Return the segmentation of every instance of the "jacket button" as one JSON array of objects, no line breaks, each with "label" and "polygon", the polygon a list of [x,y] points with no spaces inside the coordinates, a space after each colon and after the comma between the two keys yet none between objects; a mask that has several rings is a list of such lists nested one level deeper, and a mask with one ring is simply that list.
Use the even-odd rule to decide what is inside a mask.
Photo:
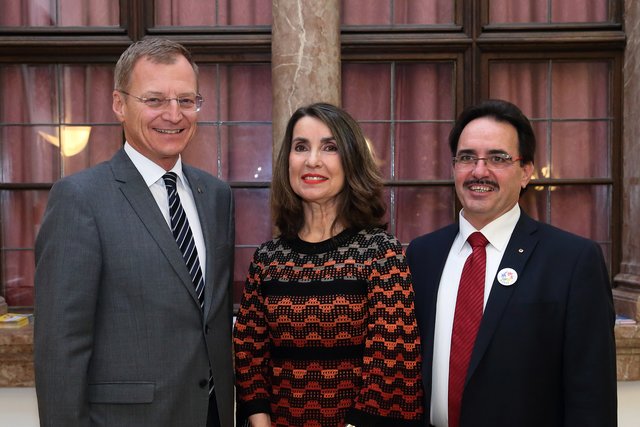
[{"label": "jacket button", "polygon": [[205,334],[208,334],[210,330],[209,326],[207,325],[205,325]]},{"label": "jacket button", "polygon": [[199,381],[199,384],[200,388],[204,388],[208,386],[208,381],[207,379],[203,379]]}]

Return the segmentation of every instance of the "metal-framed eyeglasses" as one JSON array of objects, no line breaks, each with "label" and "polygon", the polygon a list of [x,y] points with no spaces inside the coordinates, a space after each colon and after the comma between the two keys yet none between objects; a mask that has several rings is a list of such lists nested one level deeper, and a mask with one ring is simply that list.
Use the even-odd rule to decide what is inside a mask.
[{"label": "metal-framed eyeglasses", "polygon": [[139,97],[122,90],[117,90],[120,92],[135,99],[151,109],[158,110],[165,108],[169,105],[170,101],[175,100],[182,111],[196,112],[200,111],[202,104],[204,101],[203,97],[199,94],[195,95],[185,96],[173,98],[157,96],[143,97]]},{"label": "metal-framed eyeglasses", "polygon": [[460,170],[469,170],[474,168],[480,160],[484,161],[487,168],[492,170],[499,169],[504,169],[512,165],[516,162],[521,161],[523,157],[513,158],[509,154],[503,153],[490,154],[486,157],[481,157],[471,154],[461,154],[453,158],[454,167]]}]

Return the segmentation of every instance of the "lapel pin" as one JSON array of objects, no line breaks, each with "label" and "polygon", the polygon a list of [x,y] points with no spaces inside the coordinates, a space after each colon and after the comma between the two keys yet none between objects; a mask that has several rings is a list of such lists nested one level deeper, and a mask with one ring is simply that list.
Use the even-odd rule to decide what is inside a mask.
[{"label": "lapel pin", "polygon": [[197,192],[199,193],[203,193],[203,190],[199,187],[197,187]]},{"label": "lapel pin", "polygon": [[518,250],[519,253],[523,253],[524,251],[524,249],[520,248]]},{"label": "lapel pin", "polygon": [[516,282],[518,278],[518,274],[514,269],[510,268],[504,268],[498,272],[497,278],[499,283],[504,286],[511,286]]}]

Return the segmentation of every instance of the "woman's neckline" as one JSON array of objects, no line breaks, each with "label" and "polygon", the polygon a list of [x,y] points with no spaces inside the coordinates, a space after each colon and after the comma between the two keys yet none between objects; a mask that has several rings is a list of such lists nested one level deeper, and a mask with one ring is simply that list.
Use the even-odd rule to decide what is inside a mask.
[{"label": "woman's neckline", "polygon": [[357,234],[357,230],[351,228],[347,228],[334,236],[325,240],[317,242],[309,242],[297,237],[291,240],[285,239],[288,245],[297,252],[308,254],[315,254],[322,253],[334,250],[343,245],[353,236]]}]

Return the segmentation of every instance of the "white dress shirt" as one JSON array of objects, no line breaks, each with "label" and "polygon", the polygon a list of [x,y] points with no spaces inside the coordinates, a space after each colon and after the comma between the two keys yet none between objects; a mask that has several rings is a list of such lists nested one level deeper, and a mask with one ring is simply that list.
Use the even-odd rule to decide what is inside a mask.
[{"label": "white dress shirt", "polygon": [[182,170],[181,157],[179,157],[176,163],[170,171],[166,171],[161,167],[134,149],[127,141],[124,146],[124,150],[129,157],[149,188],[169,227],[171,230],[168,196],[162,176],[167,172],[175,172],[177,175],[177,191],[194,237],[203,278],[206,278],[206,248],[204,242],[203,234],[193,195],[185,175]]},{"label": "white dress shirt", "polygon": [[476,231],[482,232],[489,242],[486,247],[486,268],[484,302],[485,307],[503,255],[512,233],[520,216],[520,209],[517,203],[512,209],[490,223],[480,230],[476,230],[464,217],[463,210],[459,215],[459,232],[452,245],[441,277],[438,291],[436,307],[436,319],[434,335],[434,348],[432,374],[431,414],[431,423],[438,427],[448,427],[448,395],[449,361],[452,331],[457,294],[460,280],[465,261],[472,251],[471,247],[467,240],[470,234]]}]

